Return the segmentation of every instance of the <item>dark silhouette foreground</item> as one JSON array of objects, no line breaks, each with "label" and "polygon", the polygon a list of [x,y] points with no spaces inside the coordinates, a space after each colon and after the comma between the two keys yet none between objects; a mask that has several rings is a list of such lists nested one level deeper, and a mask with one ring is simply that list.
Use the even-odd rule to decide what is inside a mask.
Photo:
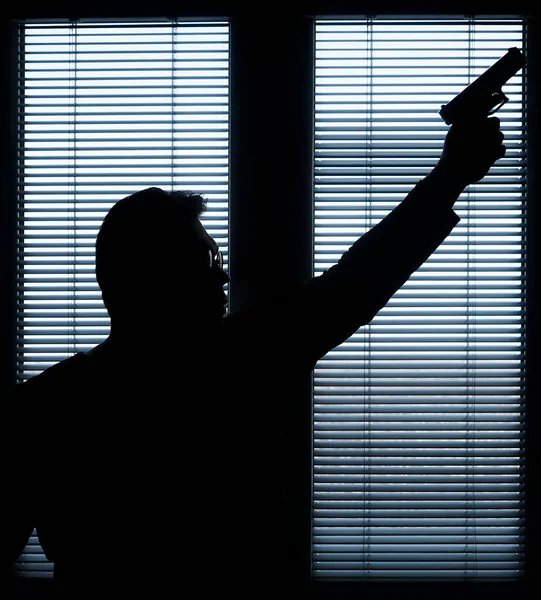
[{"label": "dark silhouette foreground", "polygon": [[174,590],[202,598],[214,592],[249,598],[259,595],[254,590],[278,591],[294,583],[289,572],[287,512],[284,500],[298,464],[287,452],[284,436],[295,432],[295,390],[320,358],[370,321],[418,267],[436,250],[460,219],[451,208],[466,186],[483,178],[492,164],[505,154],[498,118],[490,118],[469,131],[451,128],[439,163],[390,214],[352,245],[335,266],[282,297],[226,315],[224,285],[228,282],[215,241],[208,235],[198,218],[205,207],[203,198],[186,193],[169,194],[153,187],[119,201],[106,216],[96,242],[96,274],[112,322],[109,338],[88,353],[78,353],[17,386],[3,407],[4,485],[9,503],[3,508],[2,567],[6,573],[22,551],[34,526],[47,557],[55,563],[55,587],[69,596],[120,590]]}]

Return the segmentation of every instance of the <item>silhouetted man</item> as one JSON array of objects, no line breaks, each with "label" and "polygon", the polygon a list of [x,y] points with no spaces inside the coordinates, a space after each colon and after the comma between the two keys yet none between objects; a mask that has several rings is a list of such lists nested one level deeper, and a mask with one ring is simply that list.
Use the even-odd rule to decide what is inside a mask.
[{"label": "silhouetted man", "polygon": [[460,219],[451,208],[466,186],[483,178],[494,162],[505,154],[498,118],[490,118],[469,131],[450,128],[439,163],[390,214],[353,244],[336,265],[282,297],[226,315],[225,285],[228,281],[217,245],[198,220],[206,205],[198,195],[148,188],[116,203],[105,218],[96,241],[96,274],[111,321],[110,337],[87,353],[78,353],[15,388],[5,438],[11,441],[7,475],[12,506],[3,556],[5,565],[14,562],[35,525],[46,556],[55,563],[55,580],[69,592],[97,591],[166,589],[187,590],[193,596],[227,592],[239,597],[256,597],[261,587],[277,590],[286,583],[283,501],[288,460],[283,453],[284,428],[295,431],[296,423],[288,423],[295,379],[307,375],[321,357],[368,323],[449,234]]}]

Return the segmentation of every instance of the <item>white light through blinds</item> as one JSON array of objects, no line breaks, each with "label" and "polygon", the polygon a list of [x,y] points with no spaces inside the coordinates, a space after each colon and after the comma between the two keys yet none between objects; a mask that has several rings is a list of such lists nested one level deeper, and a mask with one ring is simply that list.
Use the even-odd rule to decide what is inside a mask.
[{"label": "white light through blinds", "polygon": [[[510,100],[498,113],[508,153],[478,185],[470,186],[455,206],[461,220],[450,236],[370,323],[316,365],[314,383],[313,575],[320,579],[469,579],[516,578],[523,570],[523,440],[525,153],[524,75],[522,71],[503,89]],[[376,19],[337,22],[322,19],[316,23],[315,274],[331,266],[357,237],[381,220],[436,163],[448,128],[437,114],[440,108],[513,46],[523,49],[522,20]]]},{"label": "white light through blinds", "polygon": [[[161,22],[149,23],[25,24],[20,29],[19,150],[19,193],[18,364],[18,380],[24,380],[76,352],[85,351],[103,340],[109,332],[109,322],[94,274],[94,245],[97,231],[108,209],[120,198],[151,185],[168,190],[188,189],[203,194],[209,202],[201,221],[223,251],[227,266],[228,246],[229,49],[229,25],[223,22]],[[33,536],[17,567],[30,575],[52,572]]]}]

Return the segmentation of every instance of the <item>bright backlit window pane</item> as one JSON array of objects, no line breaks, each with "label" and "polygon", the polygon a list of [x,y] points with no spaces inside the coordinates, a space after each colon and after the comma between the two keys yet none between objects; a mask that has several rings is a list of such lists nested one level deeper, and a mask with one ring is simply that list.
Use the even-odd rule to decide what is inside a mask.
[{"label": "bright backlit window pane", "polygon": [[[313,574],[316,579],[468,580],[517,578],[523,569],[524,364],[525,108],[523,98],[525,75],[521,70],[503,89],[510,101],[498,113],[508,152],[479,184],[469,187],[454,207],[461,220],[451,234],[370,323],[317,363],[314,379]],[[376,18],[344,21],[319,20],[316,25],[315,244],[313,268],[316,274],[332,266],[358,237],[384,218],[431,169],[439,158],[448,128],[438,114],[439,109],[512,47],[523,48],[523,24],[521,20],[413,19]]]},{"label": "bright backlit window pane", "polygon": [[[225,22],[189,22],[133,23],[27,24],[20,27],[19,148],[19,226],[18,337],[18,378],[21,382],[75,353],[90,349],[108,336],[110,324],[95,277],[94,241],[104,216],[115,202],[138,190],[154,186],[169,190],[190,190],[204,195],[209,203],[201,221],[222,249],[227,267],[228,256],[229,61],[229,25]],[[30,576],[53,573],[34,535],[18,564],[18,570]]]}]

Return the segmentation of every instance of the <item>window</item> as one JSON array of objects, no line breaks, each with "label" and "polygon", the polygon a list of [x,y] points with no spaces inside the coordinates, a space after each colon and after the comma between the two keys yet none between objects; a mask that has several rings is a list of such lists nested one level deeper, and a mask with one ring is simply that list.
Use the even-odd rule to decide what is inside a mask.
[{"label": "window", "polygon": [[[524,71],[520,71],[503,89],[510,100],[498,113],[508,152],[479,184],[469,187],[454,207],[461,221],[442,245],[393,297],[374,319],[318,363],[314,375],[314,480],[313,575],[319,579],[386,578],[450,579],[515,578],[523,573],[524,350],[525,170],[525,140]],[[439,109],[512,47],[524,48],[522,20],[376,18],[345,21],[319,20],[316,25],[315,270],[318,274],[335,263],[351,243],[390,212],[437,162],[448,127],[438,115]]]},{"label": "window", "polygon": [[[201,221],[220,246],[227,264],[228,250],[229,80],[229,25],[225,22],[163,22],[122,23],[26,24],[20,28],[19,63],[19,109],[21,126],[18,134],[19,194],[18,232],[19,240],[17,376],[20,382],[77,352],[88,350],[105,339],[109,332],[109,319],[94,277],[94,243],[100,225],[109,208],[118,200],[142,188],[156,186],[165,189],[188,189],[203,194],[209,202]],[[18,569],[28,575],[52,572],[34,536],[19,562]]]},{"label": "window", "polygon": [[[525,478],[525,434],[534,410],[526,401],[526,328],[533,339],[533,324],[526,322],[526,249],[532,244],[531,181],[527,88],[535,74],[527,19],[506,17],[386,16],[384,8],[378,17],[260,19],[260,13],[220,20],[65,21],[23,22],[17,28],[16,224],[16,344],[0,339],[20,382],[72,354],[97,345],[109,333],[109,323],[94,276],[94,239],[104,216],[114,201],[148,186],[199,191],[210,201],[202,222],[217,240],[231,269],[233,308],[330,267],[351,243],[389,213],[436,162],[448,128],[438,114],[440,107],[514,45],[526,51],[530,64],[503,88],[510,101],[498,112],[508,153],[480,184],[469,187],[455,207],[461,220],[450,236],[370,323],[319,362],[305,396],[314,404],[310,434],[313,461],[298,487],[307,499],[298,534],[318,597],[331,597],[343,583],[357,594],[366,582],[427,582],[516,580],[523,575],[527,556]],[[50,576],[52,571],[34,535],[16,567],[25,576]],[[293,201],[284,209],[277,200],[291,192]],[[265,260],[265,273],[252,268]]]}]

